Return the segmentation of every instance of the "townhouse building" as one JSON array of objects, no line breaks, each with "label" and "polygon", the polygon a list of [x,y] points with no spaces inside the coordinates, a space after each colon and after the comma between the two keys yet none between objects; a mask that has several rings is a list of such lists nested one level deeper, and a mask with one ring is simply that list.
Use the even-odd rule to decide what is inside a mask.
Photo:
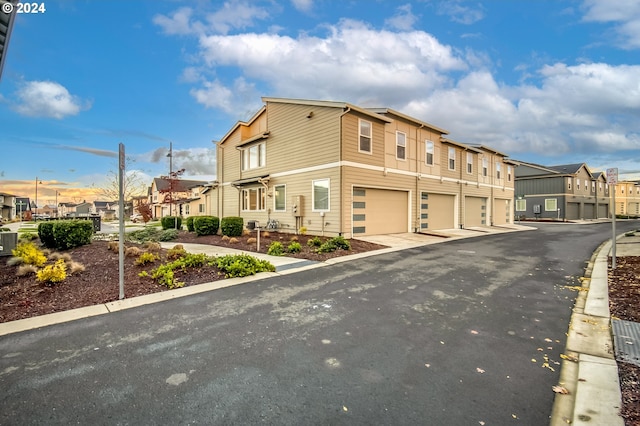
[{"label": "townhouse building", "polygon": [[217,144],[217,180],[208,187],[211,214],[221,217],[238,216],[285,231],[296,232],[303,227],[311,234],[342,235],[348,238],[374,234],[435,231],[443,229],[498,225],[513,222],[514,170],[515,163],[502,153],[483,145],[472,146],[446,138],[446,130],[389,108],[373,109],[341,102],[264,97],[264,106],[248,121],[236,123]]},{"label": "townhouse building", "polygon": [[614,186],[615,192],[615,214],[621,216],[640,217],[640,181],[620,181]]},{"label": "townhouse building", "polygon": [[190,208],[192,199],[194,196],[193,188],[197,188],[208,184],[204,181],[182,179],[154,178],[149,189],[149,202],[154,219],[158,219],[167,216],[186,216],[193,215],[193,210]]},{"label": "townhouse building", "polygon": [[562,220],[585,220],[603,218],[608,218],[610,214],[610,189],[603,172],[591,172],[585,163],[581,163],[552,166],[544,166],[531,163],[519,162],[515,172],[515,195],[516,215],[520,217]]}]

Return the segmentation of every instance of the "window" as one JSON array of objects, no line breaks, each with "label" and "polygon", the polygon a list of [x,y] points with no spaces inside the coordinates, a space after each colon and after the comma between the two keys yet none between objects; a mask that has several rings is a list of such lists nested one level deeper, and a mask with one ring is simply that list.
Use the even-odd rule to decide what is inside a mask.
[{"label": "window", "polygon": [[243,149],[241,150],[242,156],[242,170],[249,170],[266,166],[266,144],[262,142]]},{"label": "window", "polygon": [[592,192],[595,192],[596,188],[595,183],[595,181],[592,181]]},{"label": "window", "polygon": [[205,213],[205,204],[200,203],[198,206],[198,212],[201,213]]},{"label": "window", "polygon": [[190,215],[190,206],[189,204],[185,204],[185,213],[186,215]]},{"label": "window", "polygon": [[274,211],[286,211],[286,185],[275,185],[274,188]]},{"label": "window", "polygon": [[557,211],[557,199],[553,198],[554,199],[545,199],[545,211]]},{"label": "window", "polygon": [[603,188],[602,183],[603,182],[599,182],[598,186],[598,190],[601,191],[602,191]]},{"label": "window", "polygon": [[372,131],[372,126],[371,122],[366,121],[362,120],[359,120],[360,135],[359,138],[359,151],[368,153],[372,153],[372,135],[371,137]]},{"label": "window", "polygon": [[526,211],[526,200],[524,199],[517,199],[516,202],[516,211],[521,211],[519,212]]},{"label": "window", "polygon": [[448,149],[448,169],[451,170],[455,170],[455,149],[456,148],[450,147]]},{"label": "window", "polygon": [[484,177],[487,177],[488,175],[488,159],[485,157],[483,157],[482,160],[482,173]]},{"label": "window", "polygon": [[473,170],[473,154],[471,153],[467,153],[467,172],[468,174],[472,174]]},{"label": "window", "polygon": [[396,158],[398,159],[402,159],[402,160],[406,159],[406,136],[404,133],[400,132],[396,132]]},{"label": "window", "polygon": [[502,164],[498,162],[496,162],[496,177],[497,179],[501,179],[501,166]]},{"label": "window", "polygon": [[572,179],[573,178],[569,177],[567,179],[567,189],[570,190],[572,189]]},{"label": "window", "polygon": [[507,179],[510,183],[512,179],[512,168],[511,166],[507,166]]},{"label": "window", "polygon": [[433,159],[434,161],[434,144],[432,141],[427,140],[425,143],[426,158],[425,161],[427,165],[432,165],[434,164]]},{"label": "window", "polygon": [[328,211],[330,206],[329,199],[330,195],[329,193],[330,183],[330,179],[321,179],[319,180],[314,180],[312,183],[313,188],[312,193],[313,201],[312,199],[313,211]]},{"label": "window", "polygon": [[576,179],[576,189],[579,190],[580,190],[580,180],[578,179]]},{"label": "window", "polygon": [[258,188],[251,188],[242,190],[242,211],[265,211],[265,196],[263,187]]},{"label": "window", "polygon": [[584,185],[585,191],[588,191],[588,181],[586,180],[584,180]]}]

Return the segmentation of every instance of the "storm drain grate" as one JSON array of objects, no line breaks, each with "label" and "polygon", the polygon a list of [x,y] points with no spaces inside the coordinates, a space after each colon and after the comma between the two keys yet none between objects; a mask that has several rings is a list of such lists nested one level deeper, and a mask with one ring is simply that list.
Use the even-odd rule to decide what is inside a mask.
[{"label": "storm drain grate", "polygon": [[640,323],[612,319],[612,325],[616,360],[625,362],[640,366]]}]

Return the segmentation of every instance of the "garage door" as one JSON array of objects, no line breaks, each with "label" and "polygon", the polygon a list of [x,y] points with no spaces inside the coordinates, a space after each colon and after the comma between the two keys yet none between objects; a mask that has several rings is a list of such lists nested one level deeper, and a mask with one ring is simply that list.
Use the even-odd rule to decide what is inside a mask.
[{"label": "garage door", "polygon": [[602,204],[598,205],[598,218],[608,218],[608,205],[606,204]]},{"label": "garage door", "polygon": [[467,196],[465,199],[465,219],[464,226],[467,227],[482,226],[487,224],[486,215],[487,217],[486,202],[486,198],[477,197],[473,197]]},{"label": "garage door", "polygon": [[580,205],[579,203],[567,203],[567,209],[566,216],[565,216],[567,220],[574,220],[579,219]]},{"label": "garage door", "polygon": [[409,232],[408,217],[408,192],[391,190],[375,189],[358,187],[353,189],[353,232],[354,236],[399,233],[404,233]]},{"label": "garage door", "polygon": [[584,212],[583,219],[592,219],[596,218],[595,211],[595,204],[588,203],[584,203]]},{"label": "garage door", "polygon": [[510,223],[510,215],[511,217],[510,206],[511,202],[507,199],[494,199],[494,206],[493,223],[496,225],[501,225]]},{"label": "garage door", "polygon": [[455,228],[455,195],[428,193],[424,191],[421,195],[421,231],[444,229],[450,229]]}]

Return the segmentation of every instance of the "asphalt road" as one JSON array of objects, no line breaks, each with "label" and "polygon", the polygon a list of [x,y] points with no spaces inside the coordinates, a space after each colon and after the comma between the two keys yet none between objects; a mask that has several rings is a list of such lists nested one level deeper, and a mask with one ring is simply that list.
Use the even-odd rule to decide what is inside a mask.
[{"label": "asphalt road", "polygon": [[[565,339],[576,292],[565,287],[577,284],[593,251],[611,235],[611,224],[569,225],[541,225],[538,230],[461,240],[381,255],[106,315],[7,336],[0,337],[0,424],[174,424],[257,424],[512,425],[543,425],[549,422]],[[639,227],[636,222],[618,222],[618,232]]]}]

